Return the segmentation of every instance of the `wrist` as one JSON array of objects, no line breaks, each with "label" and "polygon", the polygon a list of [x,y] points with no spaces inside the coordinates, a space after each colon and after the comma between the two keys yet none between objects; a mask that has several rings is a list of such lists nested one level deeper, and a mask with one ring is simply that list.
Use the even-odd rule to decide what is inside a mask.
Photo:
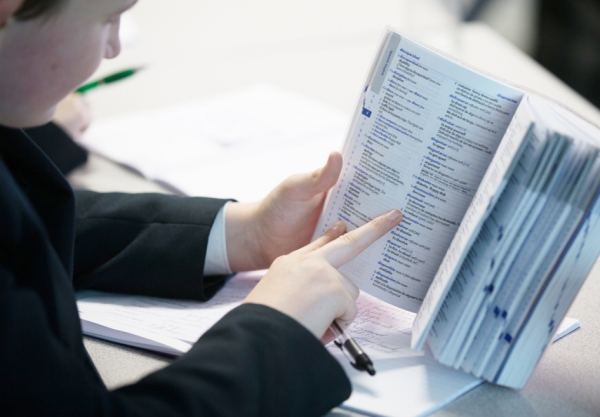
[{"label": "wrist", "polygon": [[256,230],[256,222],[259,205],[258,203],[230,203],[225,213],[225,232],[227,248],[227,254],[231,270],[235,272],[263,269],[269,266],[261,250],[261,243]]}]

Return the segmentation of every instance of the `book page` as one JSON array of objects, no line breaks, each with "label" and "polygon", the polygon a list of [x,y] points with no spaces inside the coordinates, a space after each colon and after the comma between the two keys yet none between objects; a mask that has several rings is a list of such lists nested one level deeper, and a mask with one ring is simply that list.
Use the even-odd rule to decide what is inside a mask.
[{"label": "book page", "polygon": [[[504,235],[511,235],[518,232],[519,227],[508,228],[504,227],[519,214],[516,209],[523,201],[527,201],[528,194],[526,186],[535,180],[536,168],[544,150],[540,140],[535,134],[533,125],[521,146],[523,152],[511,173],[507,173],[508,179],[506,188],[491,209],[486,210],[486,218],[462,264],[436,316],[427,340],[430,348],[439,361],[448,364],[447,359],[440,359],[440,352],[445,344],[449,344],[448,338],[458,339],[461,344],[469,331],[473,318],[482,302],[488,296],[493,274],[484,275],[492,268],[499,269],[501,262],[490,264],[499,251],[508,252],[510,239],[504,239]],[[519,111],[513,120],[521,120]],[[460,326],[460,330],[454,331],[455,326]],[[474,280],[473,277],[482,277]],[[469,317],[470,321],[464,318]],[[432,283],[432,288],[436,288]]]},{"label": "book page", "polygon": [[389,303],[413,312],[418,310],[425,295],[506,130],[523,94],[519,91],[470,70],[396,33],[388,32],[366,85],[343,149],[344,165],[340,179],[329,195],[315,235],[320,236],[337,220],[345,221],[349,231],[393,208],[399,208],[405,215],[401,224],[341,270],[363,290]]},{"label": "book page", "polygon": [[[455,295],[447,295],[457,273],[458,268],[464,260],[487,210],[491,205],[492,199],[497,197],[503,180],[502,174],[514,158],[514,150],[520,146],[519,142],[524,136],[525,129],[533,123],[541,130],[536,135],[540,138],[544,138],[557,128],[591,144],[597,143],[593,134],[594,128],[586,122],[571,113],[553,104],[545,102],[533,96],[527,95],[522,101],[503,140],[502,146],[479,190],[478,195],[474,200],[440,268],[415,321],[413,332],[413,347],[418,349],[422,346],[428,334],[432,335],[430,341],[433,351],[437,352],[434,344],[439,343],[434,340],[439,335],[438,342],[446,337],[442,335],[452,329],[454,341],[450,344],[455,349],[458,342],[462,343],[467,336],[463,332],[468,330],[472,336],[473,325],[469,326],[464,323],[471,323],[469,317],[461,317],[458,322],[462,332],[455,331],[452,326],[448,327],[448,319],[452,316],[447,310],[452,302],[469,306],[471,310],[478,307],[480,303],[460,301]],[[462,356],[464,352],[449,350],[440,353],[439,359],[444,362],[456,355]],[[430,332],[434,319],[440,325]],[[463,289],[459,283],[456,292],[464,295]],[[446,311],[438,312],[443,304]],[[513,240],[504,238],[505,243]],[[481,255],[483,250],[475,249]],[[475,277],[482,274],[475,271]],[[514,230],[522,230],[520,226]],[[493,259],[499,259],[495,254]],[[477,297],[481,298],[481,292]]]},{"label": "book page", "polygon": [[507,174],[512,169],[523,142],[527,138],[534,120],[528,108],[523,101],[512,119],[500,147],[491,164],[454,238],[437,272],[413,325],[413,331],[412,348],[421,349],[448,292],[459,271],[460,266],[467,255],[469,249],[476,239],[486,217],[490,214],[508,181]]}]

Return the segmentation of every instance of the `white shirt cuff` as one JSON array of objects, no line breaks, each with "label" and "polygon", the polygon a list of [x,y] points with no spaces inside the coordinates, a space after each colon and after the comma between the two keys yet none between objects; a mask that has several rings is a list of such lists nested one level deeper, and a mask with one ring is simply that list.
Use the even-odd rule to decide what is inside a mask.
[{"label": "white shirt cuff", "polygon": [[206,257],[204,267],[204,276],[215,275],[231,274],[232,272],[228,261],[225,228],[225,213],[229,202],[228,202],[218,212],[209,234]]}]

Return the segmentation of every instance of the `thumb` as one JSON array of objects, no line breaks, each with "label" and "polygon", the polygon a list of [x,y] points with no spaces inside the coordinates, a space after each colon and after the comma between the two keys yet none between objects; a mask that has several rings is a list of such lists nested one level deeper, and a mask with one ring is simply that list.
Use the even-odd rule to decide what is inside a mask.
[{"label": "thumb", "polygon": [[284,196],[293,200],[307,200],[318,194],[329,190],[336,182],[340,174],[343,162],[340,152],[332,152],[329,156],[326,165],[310,173],[298,174],[290,177],[282,183]]}]

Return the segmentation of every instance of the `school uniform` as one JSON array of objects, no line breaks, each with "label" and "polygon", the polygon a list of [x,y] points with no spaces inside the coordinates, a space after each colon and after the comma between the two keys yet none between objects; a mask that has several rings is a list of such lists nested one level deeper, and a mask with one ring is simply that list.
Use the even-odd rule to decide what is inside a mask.
[{"label": "school uniform", "polygon": [[74,294],[75,289],[90,289],[137,294],[206,300],[218,290],[224,281],[224,276],[204,277],[203,272],[208,238],[212,223],[224,200],[147,194],[133,195],[114,193],[73,192],[67,181],[43,152],[23,131],[0,127],[0,415],[101,416],[300,416],[321,415],[350,396],[350,384],[343,370],[312,334],[293,319],[265,306],[243,305],[230,312],[200,339],[190,351],[167,367],[144,378],[137,383],[112,391],[106,389],[84,347]]}]

